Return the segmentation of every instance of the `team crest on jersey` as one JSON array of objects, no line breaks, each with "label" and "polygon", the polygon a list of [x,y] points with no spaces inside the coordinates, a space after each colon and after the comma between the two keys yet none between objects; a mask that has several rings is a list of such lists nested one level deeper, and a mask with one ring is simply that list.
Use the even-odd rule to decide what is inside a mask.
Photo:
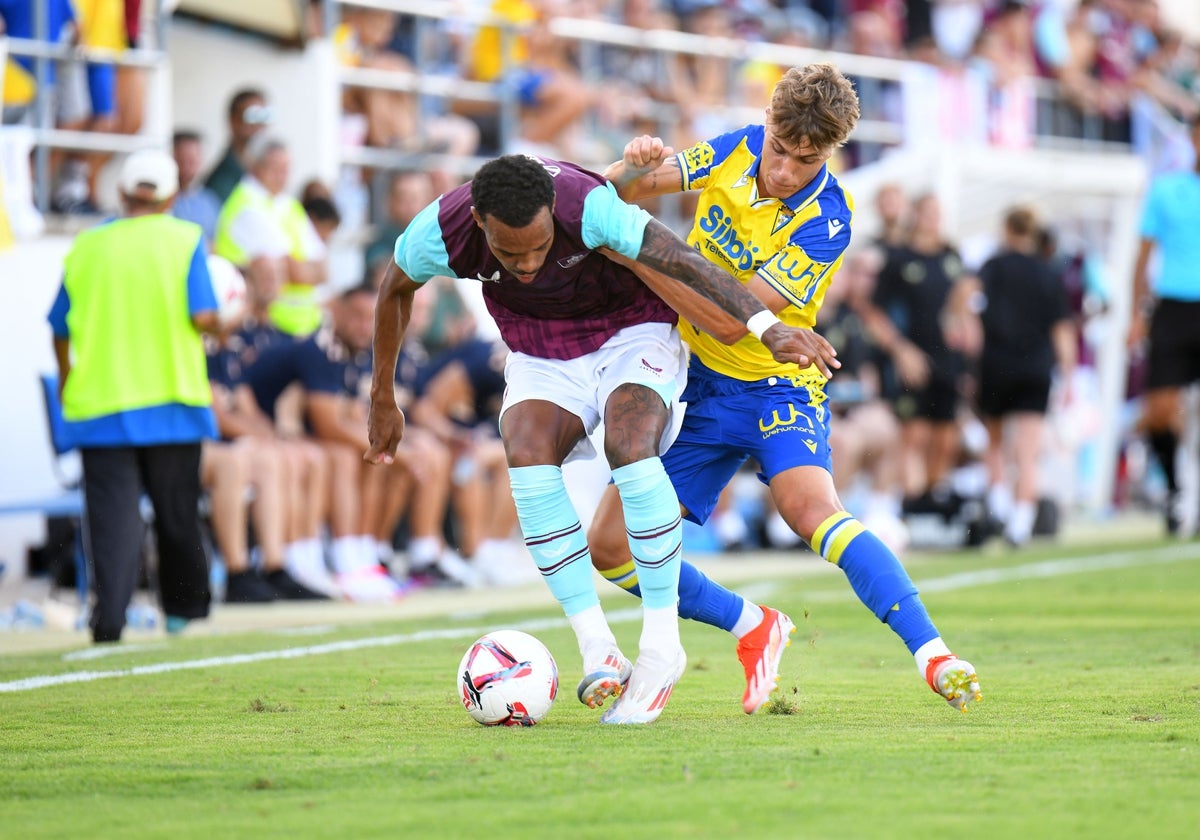
[{"label": "team crest on jersey", "polygon": [[711,166],[715,158],[715,154],[711,145],[706,142],[702,142],[686,150],[683,154],[683,159],[688,171],[696,171]]},{"label": "team crest on jersey", "polygon": [[561,268],[568,269],[576,265],[585,259],[586,259],[590,252],[584,251],[558,260],[557,263]]},{"label": "team crest on jersey", "polygon": [[777,212],[775,221],[771,232],[775,235],[792,222],[795,214],[785,205],[781,205]]}]

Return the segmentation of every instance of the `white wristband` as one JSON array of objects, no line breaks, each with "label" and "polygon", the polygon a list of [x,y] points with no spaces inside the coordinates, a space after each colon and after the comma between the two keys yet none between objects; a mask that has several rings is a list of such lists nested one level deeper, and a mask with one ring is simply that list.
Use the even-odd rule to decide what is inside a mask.
[{"label": "white wristband", "polygon": [[746,323],[747,328],[755,337],[761,341],[762,336],[765,331],[775,324],[781,323],[780,319],[774,314],[768,310],[763,310],[751,316]]}]

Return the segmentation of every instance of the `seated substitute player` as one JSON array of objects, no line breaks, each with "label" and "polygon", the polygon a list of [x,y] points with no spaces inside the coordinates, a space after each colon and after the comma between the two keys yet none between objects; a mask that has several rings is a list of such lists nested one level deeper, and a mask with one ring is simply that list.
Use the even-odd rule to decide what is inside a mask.
[{"label": "seated substitute player", "polygon": [[[798,372],[772,359],[756,342],[744,340],[726,347],[684,321],[680,329],[692,350],[688,384],[681,400],[687,405],[683,428],[662,461],[687,517],[702,524],[712,511],[721,490],[746,458],[754,458],[784,520],[823,557],[842,568],[862,603],[902,638],[931,687],[960,710],[980,695],[974,667],[950,654],[917,595],[917,590],[893,552],[843,509],[833,484],[824,388],[830,372],[813,365]],[[849,241],[853,203],[825,164],[853,130],[860,113],[851,82],[830,64],[791,68],[774,89],[764,125],[752,125],[696,145],[677,155],[658,138],[636,137],[606,173],[627,200],[685,190],[701,190],[689,242],[710,261],[734,273],[759,300],[791,326],[810,328]],[[780,658],[793,624],[787,616],[743,600],[684,563],[680,580],[680,614],[724,628],[739,638],[738,652],[748,676],[743,709],[752,714],[765,703],[775,686]],[[641,577],[620,539],[622,509],[611,486],[602,500],[588,535],[595,563],[605,577],[637,594]]]},{"label": "seated substitute player", "polygon": [[[450,489],[450,460],[448,450],[422,429],[413,434],[391,470],[368,469],[359,456],[367,447],[364,397],[371,370],[370,339],[375,306],[375,287],[363,284],[345,290],[329,304],[332,316],[328,323],[304,341],[278,345],[264,352],[244,373],[242,388],[249,388],[261,410],[272,415],[280,396],[294,381],[304,385],[306,423],[314,438],[329,455],[332,486],[329,517],[331,560],[338,585],[352,601],[389,601],[405,595],[405,588],[387,574],[380,564],[378,543],[382,539],[389,541],[406,509],[410,514],[411,544],[430,537],[433,557],[410,558],[409,569],[438,561],[444,546],[440,536]],[[411,492],[419,484],[421,492]]]},{"label": "seated substitute player", "polygon": [[[647,723],[658,718],[687,661],[679,640],[677,602],[682,529],[677,499],[658,458],[670,425],[683,364],[675,313],[632,273],[596,251],[603,246],[678,278],[681,288],[749,324],[780,362],[836,364],[829,344],[815,334],[785,327],[733,278],[706,260],[643,210],[621,201],[602,177],[568,163],[508,154],[483,165],[472,182],[443,195],[423,210],[398,240],[380,290],[376,322],[367,461],[388,464],[405,431],[405,417],[396,403],[393,385],[396,357],[411,316],[414,292],[435,276],[478,278],[489,310],[511,352],[505,371],[507,386],[500,422],[518,517],[527,546],[577,635],[586,673],[577,693],[581,701],[594,708],[611,696],[619,697],[600,719],[605,723]],[[596,594],[586,538],[563,482],[561,465],[603,418],[606,425],[605,453],[625,507],[630,545],[642,582],[644,618],[637,662],[632,670],[617,646]]]}]

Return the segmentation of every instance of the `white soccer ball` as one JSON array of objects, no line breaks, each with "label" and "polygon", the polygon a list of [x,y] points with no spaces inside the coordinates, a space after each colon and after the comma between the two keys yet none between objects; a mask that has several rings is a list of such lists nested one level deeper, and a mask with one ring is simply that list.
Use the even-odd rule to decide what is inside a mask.
[{"label": "white soccer ball", "polygon": [[464,707],[474,720],[485,726],[531,726],[542,720],[554,702],[558,687],[557,666],[551,653],[538,639],[527,633],[515,630],[498,630],[486,634],[474,642],[465,653],[458,668],[459,693]]},{"label": "white soccer ball", "polygon": [[223,326],[233,326],[240,322],[245,314],[247,299],[247,290],[245,280],[240,270],[228,260],[215,254],[210,254],[207,259],[207,263],[218,308],[218,319]]}]

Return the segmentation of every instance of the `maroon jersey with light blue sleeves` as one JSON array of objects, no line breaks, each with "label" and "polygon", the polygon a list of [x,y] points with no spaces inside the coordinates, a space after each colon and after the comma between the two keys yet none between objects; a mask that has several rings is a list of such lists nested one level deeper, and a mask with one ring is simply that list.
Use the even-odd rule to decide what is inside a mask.
[{"label": "maroon jersey with light blue sleeves", "polygon": [[470,184],[455,188],[424,209],[397,240],[395,254],[396,265],[417,283],[439,275],[480,280],[484,298],[506,344],[512,350],[542,358],[573,359],[595,351],[622,328],[648,322],[675,323],[678,315],[627,269],[594,252],[604,245],[632,259],[640,252],[649,213],[620,199],[612,185],[600,176],[566,162],[538,159],[555,178],[554,240],[544,266],[530,283],[521,283],[502,268],[472,217]]}]

